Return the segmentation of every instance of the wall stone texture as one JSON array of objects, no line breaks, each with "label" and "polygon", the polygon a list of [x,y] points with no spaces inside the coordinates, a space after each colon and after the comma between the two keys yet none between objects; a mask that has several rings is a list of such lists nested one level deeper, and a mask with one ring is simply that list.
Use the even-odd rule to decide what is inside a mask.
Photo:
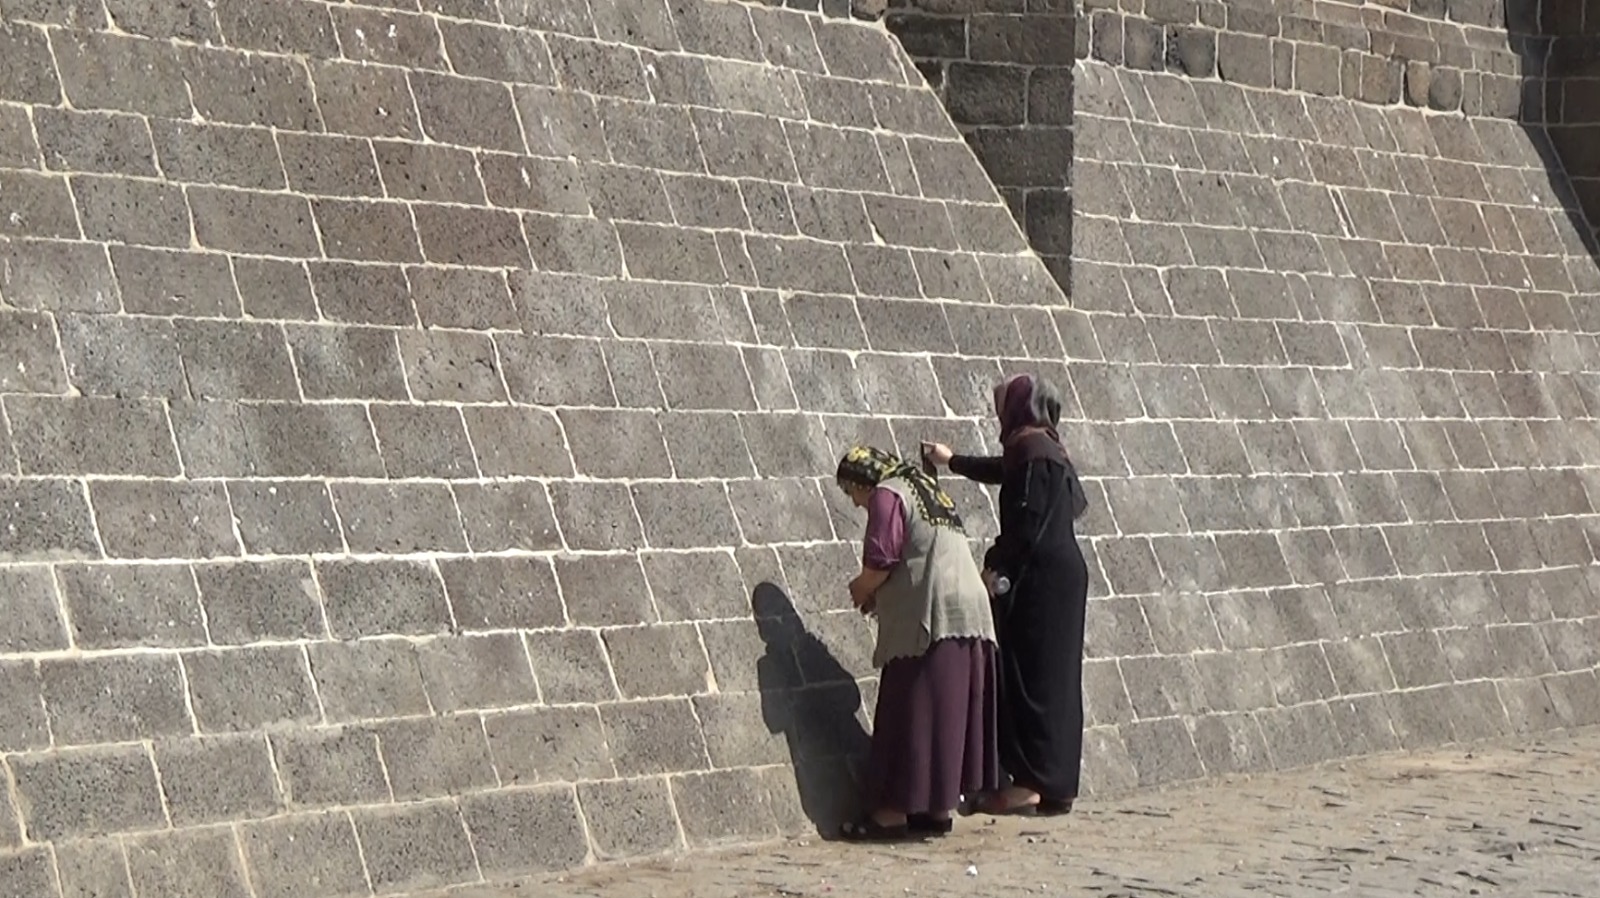
[{"label": "wall stone texture", "polygon": [[[1559,94],[1549,36],[1481,2],[1243,4],[1134,0],[1070,11],[1052,2],[734,4],[723,0],[0,0],[0,601],[0,895],[380,896],[799,832],[844,813],[873,698],[869,624],[843,607],[861,522],[830,484],[836,456],[857,440],[910,450],[924,437],[992,449],[987,388],[1006,372],[1039,370],[1068,389],[1066,436],[1092,493],[1088,788],[1093,792],[1600,721],[1597,270],[1582,209],[1523,97]],[[1000,116],[951,86],[967,66],[1073,96],[1061,121]],[[1025,57],[1026,41],[975,54],[973,21],[1058,16],[1078,58]],[[1037,130],[1066,141],[1076,160],[1035,159],[1049,184],[1013,184],[984,149]],[[913,13],[961,19],[967,45],[946,55],[909,46]],[[1070,258],[1029,215],[1036,196],[1070,210]],[[977,543],[995,530],[989,493],[953,485]],[[1562,93],[1561,127],[1595,123]]]}]

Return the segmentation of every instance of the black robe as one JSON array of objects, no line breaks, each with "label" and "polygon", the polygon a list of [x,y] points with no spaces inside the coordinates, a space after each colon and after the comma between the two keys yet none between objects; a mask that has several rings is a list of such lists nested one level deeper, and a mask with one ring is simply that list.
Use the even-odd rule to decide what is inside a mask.
[{"label": "black robe", "polygon": [[1084,506],[1083,489],[1070,462],[1054,439],[1041,432],[1022,436],[1000,457],[955,456],[950,463],[951,472],[982,483],[1000,484],[1000,534],[985,555],[985,566],[1011,580],[1011,590],[992,599],[1000,652],[999,735],[1001,764],[1015,785],[1037,792],[1046,799],[1074,799],[1078,795],[1083,739],[1082,677],[1088,570],[1075,536],[1074,519]]}]

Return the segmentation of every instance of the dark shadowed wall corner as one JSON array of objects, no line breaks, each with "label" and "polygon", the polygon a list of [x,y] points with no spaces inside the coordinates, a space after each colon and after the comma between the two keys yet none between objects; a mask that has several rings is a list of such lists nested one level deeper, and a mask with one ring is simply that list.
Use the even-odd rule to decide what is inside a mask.
[{"label": "dark shadowed wall corner", "polygon": [[1542,124],[1547,130],[1554,153],[1569,179],[1577,205],[1586,215],[1588,224],[1581,227],[1594,250],[1600,217],[1600,5],[1591,0],[1506,0],[1513,37],[1525,47],[1524,57],[1536,74],[1530,78],[1524,118],[1531,124]]},{"label": "dark shadowed wall corner", "polygon": [[[1072,246],[1073,60],[1087,52],[1087,42],[1079,38],[1075,0],[760,0],[770,5],[864,20],[882,19],[934,90],[1027,235],[1030,244],[1064,291],[1069,290]],[[1145,48],[1159,57],[1161,44],[1156,41]]]},{"label": "dark shadowed wall corner", "polygon": [[1072,0],[891,0],[885,20],[936,92],[1024,229],[1031,244],[1065,290],[1069,282],[1072,234],[1071,169],[1073,150],[1073,65],[1077,38]]}]

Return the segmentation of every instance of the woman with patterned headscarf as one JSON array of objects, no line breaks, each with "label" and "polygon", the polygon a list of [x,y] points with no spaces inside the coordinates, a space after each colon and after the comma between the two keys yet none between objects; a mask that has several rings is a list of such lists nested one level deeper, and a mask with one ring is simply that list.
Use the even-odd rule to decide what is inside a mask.
[{"label": "woman with patterned headscarf", "polygon": [[999,501],[1000,533],[984,557],[985,579],[990,583],[1000,648],[1001,710],[999,733],[1001,763],[1012,784],[980,804],[979,809],[990,814],[1050,815],[1069,812],[1078,793],[1083,739],[1082,669],[1088,581],[1087,566],[1076,539],[1074,524],[1087,505],[1080,481],[1056,430],[1060,415],[1060,396],[1050,383],[1029,373],[1008,378],[994,389],[994,404],[1003,452],[998,458],[955,455],[944,444],[924,443],[924,456],[936,464],[947,464],[952,472],[982,483],[1001,485]]},{"label": "woman with patterned headscarf", "polygon": [[985,585],[952,500],[926,472],[888,453],[869,447],[854,447],[838,463],[837,484],[867,516],[861,572],[848,585],[856,608],[876,617],[878,633],[873,662],[881,673],[866,780],[866,815],[843,826],[840,835],[853,841],[891,841],[949,832],[962,795],[990,791],[998,786],[995,632]]}]

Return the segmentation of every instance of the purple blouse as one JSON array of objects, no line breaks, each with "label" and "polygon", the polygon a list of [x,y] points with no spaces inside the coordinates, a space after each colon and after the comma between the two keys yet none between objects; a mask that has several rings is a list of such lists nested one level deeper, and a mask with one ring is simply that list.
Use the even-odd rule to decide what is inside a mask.
[{"label": "purple blouse", "polygon": [[906,533],[904,511],[900,497],[893,491],[877,487],[870,494],[867,505],[867,523],[864,539],[863,562],[866,567],[877,570],[889,570],[902,561]]}]

